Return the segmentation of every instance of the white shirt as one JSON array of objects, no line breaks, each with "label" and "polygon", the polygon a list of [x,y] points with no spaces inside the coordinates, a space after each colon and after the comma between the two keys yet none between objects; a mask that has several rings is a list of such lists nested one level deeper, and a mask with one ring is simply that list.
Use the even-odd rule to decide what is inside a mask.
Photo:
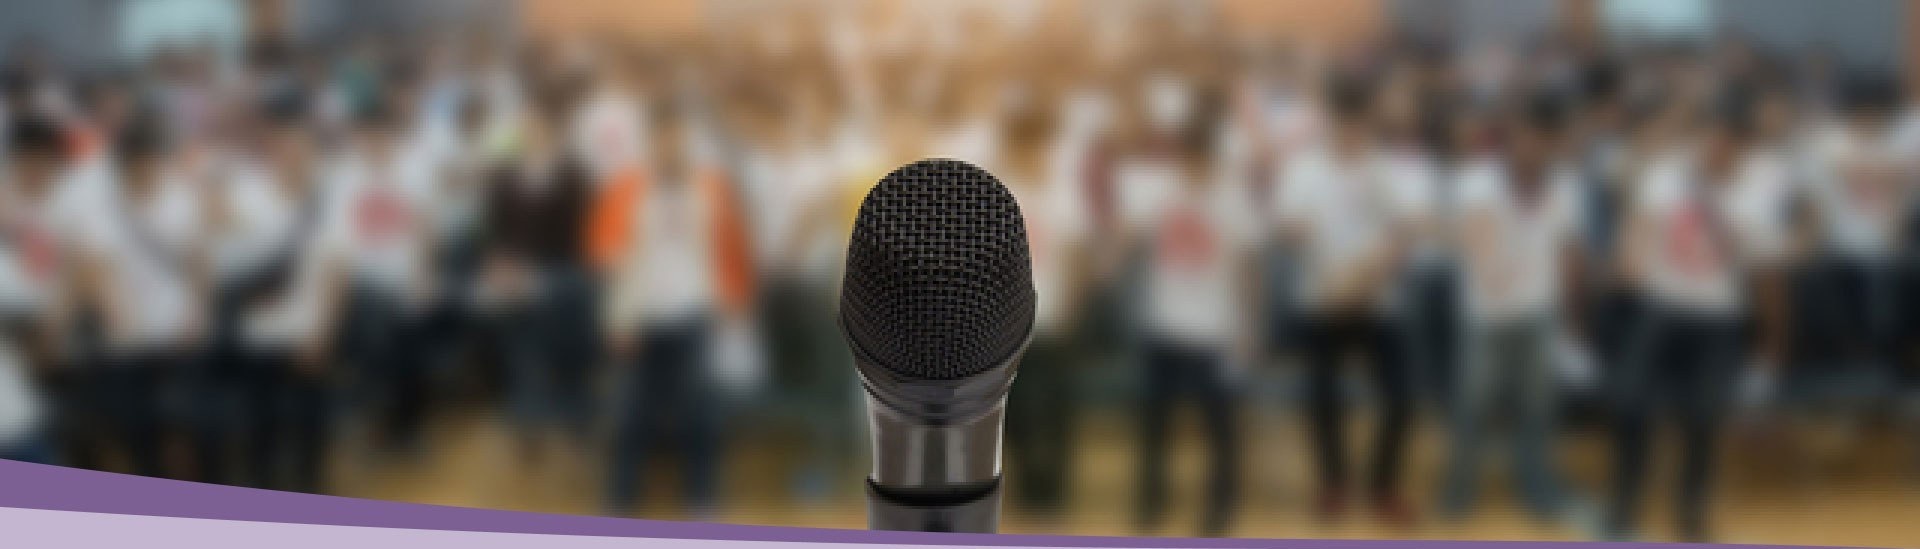
[{"label": "white shirt", "polygon": [[[15,219],[22,224],[14,229],[14,239],[6,247],[0,247],[0,311],[9,317],[39,314],[58,282],[61,275],[49,254],[56,253],[51,247],[57,247],[56,236],[49,231],[50,227],[40,220]],[[41,395],[29,377],[28,363],[9,338],[0,337],[0,448],[5,448],[37,433],[45,420],[46,410]]]},{"label": "white shirt", "polygon": [[[649,187],[638,222],[633,224],[639,232],[635,239],[640,248],[628,257],[634,264],[626,270],[627,278],[619,283],[627,287],[632,300],[627,306],[636,309],[640,319],[647,321],[681,321],[708,312],[714,300],[709,208],[699,189],[690,182],[674,185],[656,184]],[[631,316],[633,310],[622,311],[623,316]]]},{"label": "white shirt", "polygon": [[648,148],[644,113],[635,97],[623,90],[604,88],[599,90],[578,109],[572,121],[570,138],[573,151],[585,161],[597,185],[616,171],[641,164]]},{"label": "white shirt", "polygon": [[[1582,221],[1578,173],[1564,166],[1551,170],[1534,204],[1520,204],[1507,168],[1498,160],[1482,160],[1463,170],[1458,179],[1458,196],[1463,229],[1481,220],[1491,224],[1491,231],[1478,237],[1492,239],[1486,243],[1487,257],[1463,252],[1465,302],[1471,319],[1486,321],[1553,312],[1560,302],[1563,250],[1579,238]],[[1463,242],[1477,235],[1462,233]]]},{"label": "white shirt", "polygon": [[1885,258],[1897,252],[1899,222],[1907,212],[1909,196],[1903,179],[1912,157],[1897,148],[1894,139],[1860,135],[1842,126],[1835,125],[1815,131],[1812,140],[1808,175],[1809,195],[1823,222],[1826,242],[1830,249],[1851,257],[1871,259]]},{"label": "white shirt", "polygon": [[203,299],[195,290],[191,272],[192,251],[206,236],[202,205],[192,183],[170,175],[154,183],[153,195],[141,200],[116,192],[110,198],[115,215],[98,220],[99,226],[92,246],[97,258],[104,263],[104,296],[119,317],[118,329],[108,333],[108,345],[125,350],[168,348],[186,343],[197,334],[192,330],[203,322]]},{"label": "white shirt", "polygon": [[939,135],[927,156],[961,160],[986,169],[998,169],[998,127],[991,120],[982,118],[966,121],[946,130]]},{"label": "white shirt", "polygon": [[1080,290],[1071,286],[1071,253],[1087,236],[1090,225],[1084,186],[1088,156],[1092,149],[1096,121],[1086,118],[1098,115],[1095,104],[1077,103],[1064,116],[1065,130],[1054,139],[1045,162],[1044,173],[1035,186],[1017,185],[1012,187],[1025,218],[1036,293],[1036,326],[1039,331],[1062,330],[1073,313],[1069,299],[1070,293]]},{"label": "white shirt", "polygon": [[1444,232],[1436,226],[1451,207],[1445,203],[1446,193],[1442,193],[1439,168],[1431,158],[1422,152],[1408,148],[1384,148],[1374,153],[1375,168],[1394,208],[1394,215],[1399,222],[1417,224],[1428,229],[1413,234],[1414,246],[1411,252],[1413,261],[1431,263],[1441,260],[1447,245]]},{"label": "white shirt", "polygon": [[1643,244],[1643,289],[1661,302],[1686,308],[1716,312],[1734,312],[1744,308],[1743,266],[1778,260],[1784,240],[1783,222],[1789,172],[1769,155],[1748,155],[1738,163],[1730,181],[1718,188],[1704,187],[1694,161],[1676,156],[1658,160],[1646,170],[1631,214],[1636,219],[1653,224],[1652,242]]},{"label": "white shirt", "polygon": [[88,163],[74,169],[54,182],[55,188],[49,189],[37,201],[28,197],[10,181],[0,181],[0,193],[4,194],[5,219],[16,240],[9,250],[0,290],[0,312],[29,315],[39,313],[51,297],[64,292],[68,273],[64,263],[76,247],[88,244],[98,238],[99,220],[111,218],[104,202],[108,175],[100,167],[104,163]]},{"label": "white shirt", "polygon": [[275,175],[259,164],[244,164],[236,169],[228,185],[226,201],[230,226],[218,239],[214,251],[216,268],[223,282],[256,275],[272,261],[282,260],[290,247],[299,247],[298,255],[291,259],[295,263],[281,292],[243,312],[240,327],[243,341],[261,346],[282,347],[305,341],[320,330],[324,308],[321,302],[324,261],[317,237],[297,231],[319,231],[323,212],[301,210],[321,206],[303,206],[300,202],[310,198],[290,195]]},{"label": "white shirt", "polygon": [[1144,315],[1149,331],[1187,342],[1222,346],[1230,344],[1237,334],[1240,306],[1238,259],[1244,258],[1254,223],[1237,187],[1219,181],[1200,189],[1190,184],[1184,171],[1168,163],[1148,160],[1123,164],[1116,173],[1123,202],[1147,223],[1146,239],[1151,250]]},{"label": "white shirt", "polygon": [[[1392,226],[1410,217],[1407,212],[1417,210],[1407,199],[1414,193],[1397,192],[1389,185],[1393,179],[1380,170],[1380,163],[1371,158],[1339,161],[1327,149],[1315,149],[1293,156],[1282,170],[1280,191],[1271,195],[1276,203],[1271,205],[1281,222],[1305,231],[1299,252],[1305,263],[1296,291],[1298,300],[1310,307],[1321,307],[1337,286],[1352,276],[1357,263],[1374,254],[1396,236]],[[1390,307],[1392,298],[1383,294],[1375,303],[1380,308]]]},{"label": "white shirt", "polygon": [[337,157],[322,180],[327,215],[322,235],[325,247],[347,258],[356,282],[398,296],[414,298],[427,279],[424,262],[431,237],[429,209],[439,168],[431,156],[409,147],[379,166],[362,157]]},{"label": "white shirt", "polygon": [[1010,185],[1025,219],[1036,299],[1035,325],[1038,332],[1052,332],[1063,329],[1072,313],[1068,297],[1076,289],[1070,286],[1072,251],[1085,236],[1084,208],[1074,180],[1065,181],[1044,177],[1039,183]]}]

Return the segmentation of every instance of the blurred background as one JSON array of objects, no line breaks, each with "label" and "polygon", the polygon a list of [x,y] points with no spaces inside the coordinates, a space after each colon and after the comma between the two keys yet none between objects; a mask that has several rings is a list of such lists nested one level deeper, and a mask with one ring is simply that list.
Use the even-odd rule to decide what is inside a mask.
[{"label": "blurred background", "polygon": [[1703,540],[1787,544],[1909,546],[1920,536],[1920,234],[1919,5],[1895,0],[1384,0],[1314,1],[444,0],[0,0],[0,285],[0,457],[205,482],[437,504],[732,523],[863,528],[867,455],[863,398],[835,321],[842,252],[860,197],[892,167],[926,156],[958,157],[990,169],[1015,191],[1027,220],[1039,298],[1035,336],[1010,399],[1005,532],[1248,537]]}]

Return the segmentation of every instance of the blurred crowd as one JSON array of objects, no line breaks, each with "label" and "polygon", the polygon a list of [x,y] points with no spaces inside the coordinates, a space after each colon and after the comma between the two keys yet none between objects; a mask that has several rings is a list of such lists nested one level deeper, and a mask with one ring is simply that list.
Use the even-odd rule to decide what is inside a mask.
[{"label": "blurred crowd", "polygon": [[[699,513],[718,507],[731,424],[762,420],[804,435],[792,490],[805,494],[853,483],[864,440],[859,389],[834,318],[844,244],[860,198],[890,168],[924,156],[960,158],[991,170],[1015,192],[1027,220],[1039,298],[1035,336],[1010,399],[1007,466],[1013,505],[1043,513],[1066,503],[1083,412],[1098,406],[1138,426],[1138,524],[1163,521],[1174,410],[1193,406],[1210,459],[1200,534],[1225,534],[1248,484],[1245,407],[1274,396],[1245,390],[1249,371],[1299,371],[1284,399],[1308,425],[1313,511],[1328,519],[1362,511],[1390,524],[1471,514],[1488,454],[1504,452],[1519,497],[1541,520],[1563,520],[1592,500],[1601,538],[1633,537],[1649,488],[1673,498],[1679,537],[1708,540],[1707,507],[1724,427],[1737,418],[1840,408],[1860,417],[1898,415],[1913,392],[1920,289],[1916,216],[1920,125],[1900,73],[1852,67],[1820,51],[1769,52],[1738,39],[1626,45],[1551,35],[1504,43],[1454,43],[1393,35],[1342,46],[1224,32],[1218,14],[1171,2],[1130,19],[1083,24],[937,12],[873,27],[826,10],[750,20],[727,31],[668,37],[517,38],[505,33],[421,33],[299,45],[264,35],[230,56],[186,43],[116,67],[65,68],[28,42],[11,47],[0,76],[0,457],[276,489],[326,492],[329,449],[351,425],[392,453],[414,452],[451,379],[490,379],[492,405],[529,455],[559,444],[603,454],[606,513],[633,514],[652,463],[677,459],[680,502]],[[1608,432],[1609,478],[1598,493],[1582,494],[1563,479],[1555,448],[1570,417]],[[1437,492],[1400,480],[1414,411],[1431,405],[1450,445]],[[1679,474],[1651,474],[1655,425],[1676,425]],[[1372,409],[1365,456],[1347,455],[1354,406]],[[1087,396],[1120,375],[1129,394],[1116,406]]]}]

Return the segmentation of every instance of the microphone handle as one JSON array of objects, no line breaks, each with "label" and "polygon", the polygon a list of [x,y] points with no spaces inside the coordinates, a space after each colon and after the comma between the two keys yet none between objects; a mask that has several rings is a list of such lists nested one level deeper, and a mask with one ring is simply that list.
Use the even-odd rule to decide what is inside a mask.
[{"label": "microphone handle", "polygon": [[1000,482],[996,479],[975,493],[947,493],[937,497],[907,493],[894,493],[868,481],[867,486],[869,505],[869,529],[876,530],[975,533],[997,533],[1000,510]]}]

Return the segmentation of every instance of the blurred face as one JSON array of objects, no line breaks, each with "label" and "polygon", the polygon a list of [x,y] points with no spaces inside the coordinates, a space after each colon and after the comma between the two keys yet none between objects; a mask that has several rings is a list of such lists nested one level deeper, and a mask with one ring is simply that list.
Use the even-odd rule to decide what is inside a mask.
[{"label": "blurred face", "polygon": [[1531,181],[1537,179],[1551,162],[1553,154],[1558,142],[1558,137],[1554,132],[1542,129],[1521,122],[1515,124],[1508,147],[1511,163],[1522,179]]},{"label": "blurred face", "polygon": [[366,124],[357,130],[357,138],[361,147],[361,152],[375,159],[384,159],[389,157],[393,152],[395,141],[393,128],[385,124]]},{"label": "blurred face", "polygon": [[162,165],[162,158],[156,154],[124,157],[121,163],[121,169],[123,177],[123,190],[135,192],[143,192],[151,188],[153,184],[158,178]]},{"label": "blurred face", "polygon": [[15,179],[29,194],[37,195],[49,186],[56,174],[61,163],[57,155],[45,152],[20,152],[12,155],[9,159]]},{"label": "blurred face", "polygon": [[1793,108],[1789,100],[1781,94],[1771,94],[1761,101],[1757,114],[1756,125],[1759,133],[1770,138],[1777,138],[1782,137],[1791,132],[1794,120]]},{"label": "blurred face", "polygon": [[298,174],[304,172],[309,165],[310,147],[305,132],[297,126],[288,125],[274,128],[267,132],[267,154],[270,161],[281,174]]},{"label": "blurred face", "polygon": [[1154,75],[1146,81],[1143,95],[1148,122],[1155,132],[1168,132],[1177,131],[1190,117],[1192,108],[1190,93],[1184,82],[1172,75]]},{"label": "blurred face", "polygon": [[1715,181],[1724,180],[1723,176],[1731,171],[1739,153],[1739,143],[1736,137],[1730,132],[1726,130],[1716,130],[1708,133],[1702,144],[1701,153],[1701,161],[1703,166]]},{"label": "blurred face", "polygon": [[1383,136],[1396,139],[1410,137],[1417,127],[1419,114],[1418,103],[1414,89],[1411,85],[1402,84],[1392,86],[1383,92],[1374,108],[1376,121]]},{"label": "blurred face", "polygon": [[1336,119],[1332,131],[1333,144],[1337,152],[1341,154],[1356,154],[1363,151],[1369,142],[1368,129],[1363,116],[1354,116]]}]

